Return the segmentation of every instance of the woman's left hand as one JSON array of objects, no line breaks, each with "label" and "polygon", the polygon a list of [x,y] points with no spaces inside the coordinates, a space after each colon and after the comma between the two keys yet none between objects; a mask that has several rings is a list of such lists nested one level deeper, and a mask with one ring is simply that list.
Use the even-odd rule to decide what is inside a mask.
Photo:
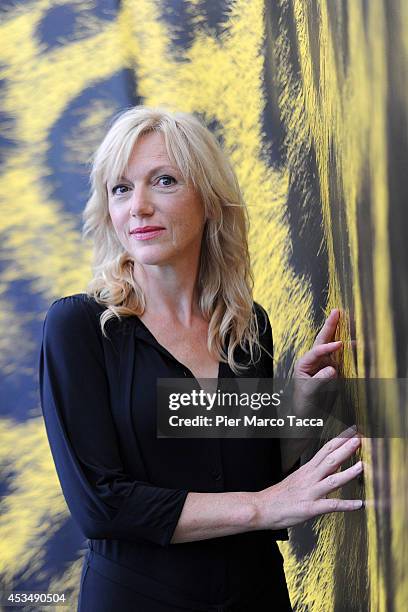
[{"label": "woman's left hand", "polygon": [[320,392],[328,381],[337,378],[337,365],[332,355],[342,348],[342,341],[333,341],[340,316],[340,309],[333,309],[327,318],[322,328],[318,334],[311,349],[296,361],[293,374],[294,384],[293,408],[296,415],[300,417],[315,416],[320,410],[323,397]]},{"label": "woman's left hand", "polygon": [[[314,341],[312,348],[296,361],[294,368],[293,379],[290,387],[289,402],[283,402],[278,409],[278,416],[285,418],[289,414],[301,418],[320,418],[331,411],[333,403],[333,394],[327,394],[324,389],[329,381],[337,378],[337,364],[331,355],[342,347],[342,341],[333,342],[340,316],[340,312],[337,308],[332,310]],[[290,431],[293,435],[286,435],[281,441],[281,452],[283,473],[288,473],[315,436],[315,427],[309,428],[306,424],[302,429],[303,437],[299,438],[299,428],[294,428]]]},{"label": "woman's left hand", "polygon": [[336,308],[331,311],[324,324],[317,336],[311,349],[296,361],[294,368],[294,377],[307,379],[311,378],[320,379],[337,378],[337,364],[331,355],[342,347],[342,341],[333,341],[340,315],[340,311]]}]

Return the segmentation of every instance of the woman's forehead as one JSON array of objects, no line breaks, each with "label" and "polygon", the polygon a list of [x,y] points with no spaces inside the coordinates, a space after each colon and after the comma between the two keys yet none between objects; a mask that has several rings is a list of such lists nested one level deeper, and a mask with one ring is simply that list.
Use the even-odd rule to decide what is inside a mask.
[{"label": "woman's forehead", "polygon": [[[164,135],[160,132],[148,132],[139,136],[131,148],[130,152],[127,156],[122,147],[122,153],[111,159],[106,166],[105,178],[106,182],[110,183],[121,178],[126,178],[130,179],[149,176],[161,171],[172,172],[180,175],[188,179],[184,174],[182,168],[186,165],[182,159],[179,165],[172,154],[167,149]],[[188,168],[186,173],[190,175]]]},{"label": "woman's forehead", "polygon": [[135,143],[133,144],[131,156],[141,157],[148,156],[163,156],[168,157],[165,138],[161,132],[155,131],[153,132],[149,132],[139,135]]},{"label": "woman's forehead", "polygon": [[127,168],[136,168],[142,171],[151,171],[153,167],[166,166],[166,165],[177,169],[177,165],[167,149],[164,137],[161,133],[147,133],[139,137],[133,146],[126,164]]},{"label": "woman's forehead", "polygon": [[133,149],[126,165],[127,168],[139,169],[141,171],[149,171],[156,167],[167,166],[177,168],[177,167],[167,153],[166,149],[148,148],[149,147],[140,148],[137,144]]}]

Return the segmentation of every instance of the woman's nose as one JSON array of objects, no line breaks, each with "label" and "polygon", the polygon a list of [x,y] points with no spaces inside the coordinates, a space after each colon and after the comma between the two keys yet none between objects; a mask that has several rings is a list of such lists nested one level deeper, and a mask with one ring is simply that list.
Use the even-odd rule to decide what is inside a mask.
[{"label": "woman's nose", "polygon": [[133,216],[143,214],[149,214],[153,212],[153,207],[147,194],[144,188],[140,187],[139,189],[135,188],[133,191],[130,202],[130,215]]}]

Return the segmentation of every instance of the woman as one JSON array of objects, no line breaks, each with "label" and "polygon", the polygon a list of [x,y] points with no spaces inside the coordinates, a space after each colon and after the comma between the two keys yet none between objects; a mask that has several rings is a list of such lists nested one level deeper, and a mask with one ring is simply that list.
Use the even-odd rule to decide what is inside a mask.
[{"label": "woman", "polygon": [[[311,461],[295,471],[298,452],[287,445],[282,457],[278,439],[165,439],[156,437],[156,379],[187,376],[198,380],[243,377],[273,377],[271,325],[264,310],[252,299],[252,280],[247,241],[247,215],[234,172],[212,134],[192,115],[138,106],[117,117],[95,155],[91,174],[92,192],[84,213],[84,233],[94,241],[94,275],[86,293],[63,297],[52,304],[46,316],[40,364],[41,401],[50,444],[65,498],[74,518],[89,541],[82,575],[78,610],[87,612],[208,610],[291,610],[277,539],[288,539],[286,528],[323,513],[361,508],[361,500],[332,500],[324,497],[361,473],[361,463],[335,475],[340,465],[357,451],[359,440],[351,431],[323,446]],[[297,372],[306,376],[336,375],[329,355],[342,345],[332,341],[340,312],[333,310],[310,352],[297,364]]]}]

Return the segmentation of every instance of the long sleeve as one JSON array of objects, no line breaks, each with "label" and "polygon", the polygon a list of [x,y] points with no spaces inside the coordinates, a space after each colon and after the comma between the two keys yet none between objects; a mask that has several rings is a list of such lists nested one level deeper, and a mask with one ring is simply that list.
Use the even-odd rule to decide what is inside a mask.
[{"label": "long sleeve", "polygon": [[110,408],[108,379],[105,366],[101,333],[98,329],[99,322],[87,303],[79,296],[69,296],[55,301],[48,310],[43,327],[43,336],[39,362],[39,379],[41,404],[51,450],[65,499],[74,519],[86,537],[92,539],[107,539],[146,540],[162,546],[169,546],[188,492],[182,489],[166,489],[133,479],[124,471],[116,431]]}]

